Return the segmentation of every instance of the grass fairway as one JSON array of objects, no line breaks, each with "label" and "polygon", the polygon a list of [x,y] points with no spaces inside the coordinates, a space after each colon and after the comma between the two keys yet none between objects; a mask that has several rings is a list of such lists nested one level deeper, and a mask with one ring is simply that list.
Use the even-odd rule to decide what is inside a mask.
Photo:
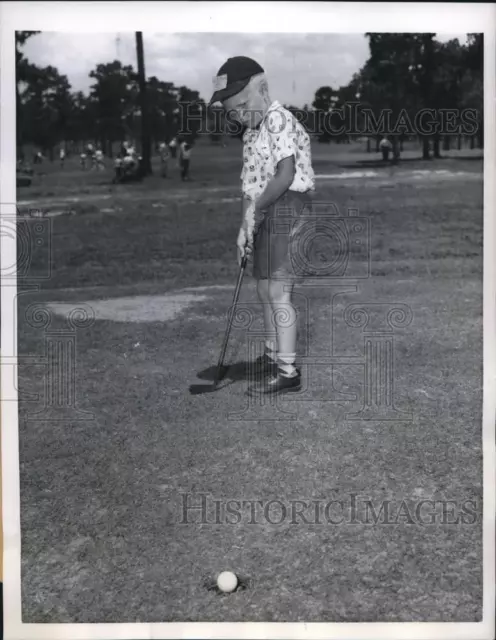
[{"label": "grass fairway", "polygon": [[[305,385],[302,393],[264,406],[249,404],[246,395],[247,336],[262,331],[260,313],[251,277],[242,288],[242,307],[255,318],[248,330],[235,326],[229,348],[228,386],[211,395],[190,396],[188,385],[212,378],[236,278],[235,241],[240,219],[239,194],[240,146],[234,142],[225,150],[199,145],[192,158],[192,183],[180,184],[176,167],[166,182],[156,175],[140,185],[112,186],[108,174],[82,173],[75,163],[61,172],[54,166],[18,194],[21,209],[36,205],[60,216],[51,217],[52,274],[38,290],[19,294],[19,355],[23,618],[25,622],[292,621],[480,621],[482,616],[482,160],[453,158],[427,164],[411,160],[396,167],[362,168],[357,163],[368,158],[359,149],[315,146],[315,165],[318,178],[315,200],[335,204],[343,215],[351,207],[370,220],[370,277],[363,280],[337,279],[334,285],[297,288]],[[412,322],[394,330],[394,399],[398,420],[350,420],[364,405],[364,329],[344,322],[345,308],[359,303],[411,309]],[[86,304],[95,321],[76,331],[74,393],[80,414],[53,410],[46,423],[32,416],[47,404],[42,367],[22,362],[23,355],[44,357],[47,338],[68,326],[63,314]],[[216,515],[214,500],[223,508],[227,501],[280,501],[288,511],[283,524],[270,524],[260,506],[254,516],[248,503],[239,522],[228,525],[224,514]],[[226,597],[208,589],[208,581],[227,568],[245,580],[246,588]],[[437,508],[434,524],[397,514],[403,502],[413,515],[421,500],[452,501],[456,504]],[[332,524],[308,509],[301,518],[288,510],[294,500],[335,502]],[[394,522],[365,522],[363,510],[353,514],[353,496],[362,504],[369,499],[377,511],[389,500]],[[34,328],[33,303],[49,309],[53,320],[47,329]],[[192,511],[184,524],[184,493],[195,506],[208,493],[208,515]],[[466,501],[475,501],[474,518],[454,524]],[[40,253],[31,268],[41,274],[47,255]],[[279,521],[282,507],[274,503],[268,520]],[[329,356],[341,357],[346,364],[330,364]]]}]

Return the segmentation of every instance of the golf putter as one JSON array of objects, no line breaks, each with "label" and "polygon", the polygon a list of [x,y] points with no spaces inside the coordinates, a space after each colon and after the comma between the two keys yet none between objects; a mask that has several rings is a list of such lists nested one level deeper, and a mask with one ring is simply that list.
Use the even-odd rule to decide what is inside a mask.
[{"label": "golf putter", "polygon": [[217,366],[214,380],[212,385],[191,385],[189,390],[192,395],[195,395],[214,392],[218,389],[218,385],[222,380],[225,375],[227,369],[224,365],[224,361],[233,321],[236,306],[238,302],[239,296],[248,258],[246,255],[242,258],[237,282],[234,294],[233,301],[224,337],[220,355]]}]

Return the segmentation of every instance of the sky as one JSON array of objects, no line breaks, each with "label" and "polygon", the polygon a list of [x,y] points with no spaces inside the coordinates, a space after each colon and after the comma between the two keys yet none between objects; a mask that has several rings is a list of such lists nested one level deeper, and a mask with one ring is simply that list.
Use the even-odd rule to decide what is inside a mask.
[{"label": "sky", "polygon": [[[247,33],[145,33],[143,33],[146,75],[199,91],[201,98],[208,102],[212,93],[212,79],[227,58],[238,55],[253,57],[266,70],[272,99],[298,107],[311,103],[315,92],[320,86],[329,85],[334,88],[347,84],[368,58],[368,41],[362,34]],[[135,33],[62,33],[44,32],[30,38],[24,47],[26,57],[39,66],[53,66],[68,77],[74,91],[87,91],[92,83],[89,73],[97,64],[119,60],[136,68]],[[457,37],[463,43],[466,39],[465,34],[438,34],[437,39],[444,41]]]}]

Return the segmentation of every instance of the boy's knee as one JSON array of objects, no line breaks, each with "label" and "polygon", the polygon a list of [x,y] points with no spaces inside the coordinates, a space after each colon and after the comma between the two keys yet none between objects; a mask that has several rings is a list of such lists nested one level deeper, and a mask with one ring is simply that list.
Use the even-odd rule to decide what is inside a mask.
[{"label": "boy's knee", "polygon": [[285,282],[276,280],[272,280],[269,284],[268,289],[269,298],[272,303],[277,303],[286,304],[291,302],[292,292],[292,287]]},{"label": "boy's knee", "polygon": [[257,292],[260,298],[264,301],[269,302],[270,298],[269,297],[269,281],[266,279],[260,279],[257,283]]}]

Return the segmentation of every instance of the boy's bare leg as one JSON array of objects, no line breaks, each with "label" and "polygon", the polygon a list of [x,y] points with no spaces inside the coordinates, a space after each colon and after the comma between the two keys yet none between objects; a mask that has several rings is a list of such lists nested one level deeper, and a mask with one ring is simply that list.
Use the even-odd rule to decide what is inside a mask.
[{"label": "boy's bare leg", "polygon": [[292,297],[294,285],[290,280],[269,280],[269,295],[274,323],[276,327],[277,339],[277,352],[279,367],[282,373],[290,377],[297,375],[295,364],[297,337],[297,314],[292,302]]},{"label": "boy's bare leg", "polygon": [[[291,300],[293,286],[290,281],[270,280],[261,286],[263,295],[265,285],[268,290],[269,305],[264,305],[264,319],[268,326],[275,325],[277,340],[277,363],[274,367],[273,376],[269,378],[264,378],[247,390],[248,395],[273,394],[297,391],[301,390],[301,376],[295,365],[296,353],[297,323],[297,314]],[[265,311],[269,307],[271,311],[269,320],[269,314]]]},{"label": "boy's bare leg", "polygon": [[265,341],[265,354],[275,363],[277,360],[277,332],[274,320],[274,316],[271,302],[269,294],[269,279],[260,279],[257,283],[257,291],[259,300],[262,304],[263,308],[264,327],[266,336]]}]

